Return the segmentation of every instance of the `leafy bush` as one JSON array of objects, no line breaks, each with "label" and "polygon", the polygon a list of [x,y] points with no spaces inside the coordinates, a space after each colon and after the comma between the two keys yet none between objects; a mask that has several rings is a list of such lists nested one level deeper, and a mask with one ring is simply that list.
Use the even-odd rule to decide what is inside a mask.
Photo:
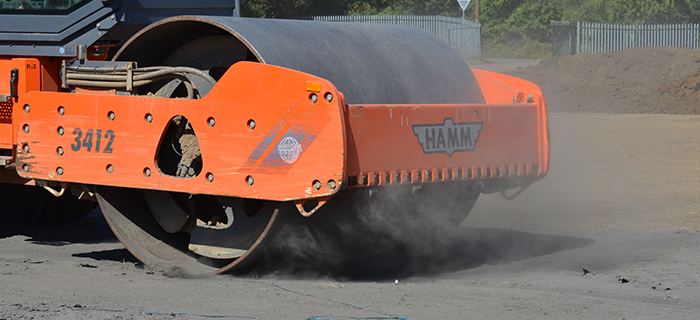
[{"label": "leafy bush", "polygon": [[482,43],[484,56],[491,57],[534,58],[544,58],[551,55],[551,20],[560,20],[562,13],[561,0],[483,0],[481,5]]},{"label": "leafy bush", "polygon": [[669,24],[693,22],[697,22],[698,18],[697,12],[700,7],[697,0],[589,0],[582,5],[573,16],[574,20],[590,22],[607,23],[636,24]]},{"label": "leafy bush", "polygon": [[[700,23],[700,1],[696,0],[480,0],[480,21],[482,25],[482,43],[484,57],[535,58],[548,58],[551,54],[551,21],[578,21],[608,23],[643,24],[668,23]],[[388,14],[461,16],[461,9],[456,0],[253,0],[249,1],[241,0],[243,16],[283,18],[317,15],[344,15],[348,14],[361,15]],[[466,18],[474,22],[474,16],[476,0],[472,0],[466,11]]]}]

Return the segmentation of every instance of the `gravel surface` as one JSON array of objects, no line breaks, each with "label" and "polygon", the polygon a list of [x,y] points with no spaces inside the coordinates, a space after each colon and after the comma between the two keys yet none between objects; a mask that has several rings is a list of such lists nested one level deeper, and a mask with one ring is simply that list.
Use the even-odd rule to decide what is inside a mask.
[{"label": "gravel surface", "polygon": [[[318,270],[314,272],[270,272],[248,276],[218,276],[196,277],[151,270],[135,260],[111,233],[103,218],[96,212],[83,219],[59,226],[34,226],[0,223],[0,319],[203,319],[222,316],[237,319],[661,319],[696,319],[700,311],[700,232],[700,146],[697,139],[700,128],[700,117],[691,115],[571,113],[554,112],[550,115],[552,153],[550,174],[511,202],[496,195],[481,196],[470,216],[455,230],[447,231],[431,245],[436,252],[412,263],[451,260],[450,268],[435,268],[404,276],[383,276],[365,280],[350,280]],[[567,94],[546,96],[553,110],[568,111],[581,100],[566,100]],[[607,109],[616,109],[618,101],[611,97]]]}]

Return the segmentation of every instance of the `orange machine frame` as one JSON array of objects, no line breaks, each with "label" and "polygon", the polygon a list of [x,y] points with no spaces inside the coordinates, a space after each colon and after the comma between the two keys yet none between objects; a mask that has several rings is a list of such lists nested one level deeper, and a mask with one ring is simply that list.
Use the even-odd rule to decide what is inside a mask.
[{"label": "orange machine frame", "polygon": [[[57,92],[57,62],[30,58],[4,59],[0,59],[0,95],[8,91],[6,75],[11,68],[19,68],[18,97],[10,102],[11,116],[0,112],[0,148],[13,149],[17,174],[23,178],[60,183],[103,185],[283,201],[328,198],[344,187],[351,187],[458,180],[516,178],[526,185],[542,178],[548,170],[549,145],[546,106],[540,89],[530,82],[492,72],[473,70],[484,94],[486,104],[438,105],[345,105],[343,96],[329,81],[301,72],[258,63],[242,62],[234,64],[205,98],[194,100],[118,95],[113,91],[77,90],[73,93]],[[162,137],[171,119],[179,115],[185,116],[192,124],[201,148],[203,169],[197,177],[185,179],[164,174],[158,170],[157,159]]]}]

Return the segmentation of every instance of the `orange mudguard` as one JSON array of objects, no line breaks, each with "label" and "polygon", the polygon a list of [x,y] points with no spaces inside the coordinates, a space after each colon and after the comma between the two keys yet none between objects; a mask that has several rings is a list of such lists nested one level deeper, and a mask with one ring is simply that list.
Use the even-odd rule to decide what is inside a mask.
[{"label": "orange mudguard", "polygon": [[[53,181],[114,186],[283,201],[333,195],[341,188],[345,174],[345,140],[343,104],[341,96],[330,82],[304,73],[259,63],[241,62],[232,66],[207,96],[198,100],[176,99],[82,93],[29,92],[14,107],[13,116],[17,131],[17,171],[21,177]],[[185,179],[163,174],[157,167],[159,145],[170,141],[160,141],[172,118],[179,115],[187,117],[196,133],[202,155],[203,169],[197,177]]]},{"label": "orange mudguard", "polygon": [[[540,89],[530,82],[490,72],[473,70],[487,102],[481,104],[431,105],[345,105],[343,96],[329,81],[297,71],[257,63],[241,62],[232,66],[204,99],[195,100],[128,96],[81,91],[77,93],[32,92],[22,95],[13,111],[13,121],[17,134],[17,171],[23,178],[76,183],[285,201],[328,198],[344,187],[352,187],[461,180],[479,180],[517,178],[522,187],[542,178],[548,170],[549,144],[546,105]],[[165,174],[158,169],[158,150],[166,141],[160,141],[175,116],[184,116],[190,121],[199,141],[203,165],[201,173],[194,178],[184,179]]]},{"label": "orange mudguard", "polygon": [[540,89],[530,82],[500,74],[477,70],[473,70],[485,96],[487,104],[437,105],[349,105],[346,117],[348,132],[348,163],[347,170],[350,186],[363,186],[460,180],[504,178],[520,178],[524,185],[540,179],[547,173],[549,150],[547,112],[545,102]]}]

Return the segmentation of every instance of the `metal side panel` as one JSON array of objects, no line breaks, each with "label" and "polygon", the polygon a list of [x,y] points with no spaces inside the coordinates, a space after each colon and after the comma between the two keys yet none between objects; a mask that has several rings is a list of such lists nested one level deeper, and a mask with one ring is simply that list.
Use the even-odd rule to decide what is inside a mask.
[{"label": "metal side panel", "polygon": [[202,1],[180,0],[126,0],[126,13],[124,21],[127,23],[151,23],[166,18],[185,14],[192,15],[232,16],[236,7],[236,0],[212,0]]},{"label": "metal side panel", "polygon": [[0,12],[0,55],[19,56],[56,56],[73,57],[77,55],[77,48],[79,44],[91,45],[106,35],[107,32],[118,24],[134,26],[146,24],[165,18],[186,14],[192,14],[230,16],[234,13],[236,0],[216,0],[196,3],[188,0],[134,0],[110,1],[92,0],[71,12],[44,10],[17,10]]},{"label": "metal side panel", "polygon": [[[285,201],[334,195],[342,186],[345,166],[345,142],[342,100],[331,82],[310,75],[278,67],[254,63],[239,63],[229,70],[207,96],[199,100],[175,99],[82,93],[30,92],[22,95],[17,104],[28,108],[14,108],[13,121],[20,130],[17,139],[22,151],[17,157],[19,174],[27,178],[100,185]],[[158,163],[160,150],[172,149],[171,140],[163,137],[173,118],[179,115],[186,117],[196,134],[203,162],[201,173],[194,177],[185,179],[164,172]]]},{"label": "metal side panel", "polygon": [[68,14],[61,15],[34,14],[32,10],[25,10],[26,14],[5,14],[1,15],[2,21],[0,24],[0,40],[4,40],[10,35],[22,33],[48,33],[52,34],[59,33],[68,28],[82,21],[87,17],[100,10],[107,7],[102,0],[94,0]]},{"label": "metal side panel", "polygon": [[372,105],[350,105],[346,118],[348,131],[348,161],[347,172],[349,177],[355,177],[358,186],[370,186],[377,185],[502,178],[525,178],[538,180],[545,174],[548,163],[544,155],[548,150],[540,142],[548,138],[541,133],[546,121],[540,115],[541,104],[537,103],[507,104],[438,105],[430,106]]}]

